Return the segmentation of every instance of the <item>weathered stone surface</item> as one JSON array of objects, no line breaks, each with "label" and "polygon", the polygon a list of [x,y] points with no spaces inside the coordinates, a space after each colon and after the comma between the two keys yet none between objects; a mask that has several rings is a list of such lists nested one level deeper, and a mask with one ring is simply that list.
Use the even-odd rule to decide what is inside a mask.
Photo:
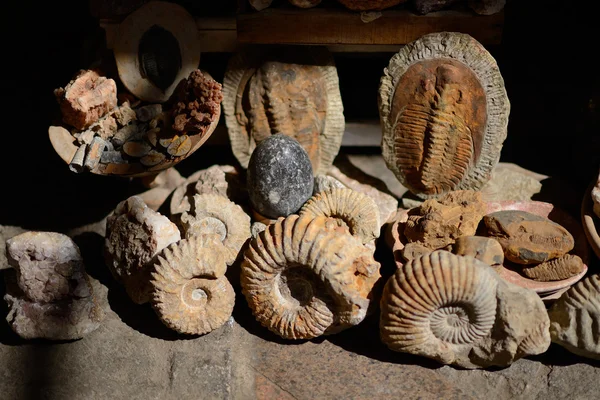
[{"label": "weathered stone surface", "polygon": [[14,332],[25,339],[43,338],[53,340],[65,340],[78,339],[97,329],[104,316],[104,312],[94,294],[89,278],[86,274],[79,248],[67,235],[50,232],[25,232],[6,241],[7,259],[16,274],[6,274],[7,292],[3,299],[8,303],[10,310],[6,319]]},{"label": "weathered stone surface", "polygon": [[541,179],[544,179],[539,174],[535,174],[513,164],[499,163],[492,172],[490,180],[481,188],[483,198],[485,202],[510,200],[517,201],[525,201],[530,200],[533,196],[541,191],[542,187]]},{"label": "weathered stone surface", "polygon": [[457,2],[457,0],[414,0],[414,7],[416,11],[420,14],[425,14],[441,10]]},{"label": "weathered stone surface", "polygon": [[539,281],[553,281],[566,279],[579,274],[583,271],[583,262],[581,258],[576,255],[567,254],[558,258],[527,268],[523,268],[523,274],[529,278]]},{"label": "weathered stone surface", "polygon": [[528,265],[544,262],[563,255],[572,250],[574,246],[574,238],[565,228],[547,218],[523,211],[513,210],[497,211],[487,215],[483,218],[480,231],[482,235],[491,237],[497,240],[503,247],[506,259],[516,263]]},{"label": "weathered stone surface", "polygon": [[123,284],[132,300],[138,304],[142,304],[150,300],[151,287],[149,282],[151,265],[157,253],[167,246],[180,240],[181,236],[177,226],[164,216],[149,208],[139,196],[133,196],[118,204],[113,213],[107,218],[106,233],[104,252],[105,262],[116,280]]},{"label": "weathered stone surface", "polygon": [[91,70],[80,70],[65,88],[59,88],[53,91],[60,105],[63,121],[79,130],[83,130],[91,125],[117,106],[116,84],[114,80],[99,75],[97,71]]},{"label": "weathered stone surface", "polygon": [[475,234],[479,223],[486,212],[486,207],[479,192],[469,191],[453,191],[436,200],[432,199],[426,201],[420,206],[409,211],[409,217],[404,232],[407,239],[412,242],[419,242],[432,249],[438,249],[451,244],[458,238],[462,236],[471,236]]},{"label": "weathered stone surface", "polygon": [[425,256],[409,261],[396,271],[386,284],[381,302],[381,339],[390,349],[431,358],[445,364],[452,364],[467,368],[479,368],[493,366],[507,366],[523,356],[541,354],[550,346],[549,321],[544,304],[535,292],[504,281],[491,267],[471,257],[461,257],[445,251],[435,251]]},{"label": "weathered stone surface", "polygon": [[491,15],[500,12],[504,7],[506,3],[506,0],[469,0],[468,3],[470,8],[477,13],[483,15]]},{"label": "weathered stone surface", "polygon": [[504,252],[501,245],[497,240],[490,238],[478,236],[464,236],[458,238],[453,245],[452,252],[455,254],[463,256],[470,256],[483,262],[484,263],[493,267],[497,267],[502,265],[504,261]]},{"label": "weathered stone surface", "polygon": [[420,257],[432,252],[432,249],[425,246],[418,242],[412,242],[406,244],[402,250],[401,254],[404,260],[407,261]]},{"label": "weathered stone surface", "polygon": [[338,0],[339,4],[340,3],[349,9],[355,11],[381,10],[392,7],[405,2],[409,0]]},{"label": "weathered stone surface", "polygon": [[18,226],[0,225],[0,270],[11,268],[9,264],[6,257],[6,240],[11,238],[22,233],[28,231]]},{"label": "weathered stone surface", "polygon": [[256,211],[265,217],[274,218],[289,215],[298,211],[302,206],[312,195],[314,182],[313,172],[309,157],[304,149],[295,139],[278,133],[261,141],[253,153],[248,166],[247,177],[247,185],[251,204]]}]

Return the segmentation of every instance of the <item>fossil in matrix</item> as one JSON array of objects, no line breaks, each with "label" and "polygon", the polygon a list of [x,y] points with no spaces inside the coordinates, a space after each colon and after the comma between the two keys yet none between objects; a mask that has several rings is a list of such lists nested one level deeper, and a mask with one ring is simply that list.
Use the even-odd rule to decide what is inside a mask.
[{"label": "fossil in matrix", "polygon": [[257,144],[272,134],[279,133],[294,137],[308,153],[315,174],[327,172],[339,150],[345,125],[337,71],[332,57],[325,48],[301,48],[291,52],[287,49],[265,52],[256,50],[237,53],[228,64],[224,79],[223,89],[224,97],[222,104],[233,152],[242,167],[247,168],[251,155]]},{"label": "fossil in matrix", "polygon": [[26,339],[42,338],[54,340],[66,340],[79,339],[98,328],[105,314],[95,296],[89,277],[86,273],[82,258],[78,247],[67,235],[51,232],[37,232],[31,231],[15,236],[6,241],[7,256],[9,264],[15,270],[13,275],[9,270],[6,276],[7,292],[4,298],[10,309],[6,319],[15,333]]},{"label": "fossil in matrix", "polygon": [[544,282],[561,280],[569,278],[579,274],[583,271],[584,267],[583,261],[578,255],[567,254],[552,260],[541,263],[536,266],[523,269],[523,272],[526,277],[539,281],[544,281]]},{"label": "fossil in matrix", "polygon": [[123,284],[130,298],[137,304],[142,304],[149,301],[151,292],[150,279],[151,266],[156,254],[169,245],[180,240],[181,236],[177,226],[166,217],[148,207],[140,197],[133,196],[118,204],[112,214],[107,217],[105,242],[104,249],[105,262],[116,280]]},{"label": "fossil in matrix", "polygon": [[224,275],[227,268],[226,260],[227,254],[219,236],[211,234],[194,236],[188,239],[184,239],[165,248],[157,257],[152,274],[151,284],[153,288],[151,303],[159,318],[170,328],[180,333],[198,335],[205,334],[214,330],[223,325],[231,316],[235,300],[235,294],[231,285]]},{"label": "fossil in matrix", "polygon": [[422,198],[436,197],[450,191],[466,189],[479,190],[489,178],[493,167],[498,163],[501,149],[507,133],[508,118],[510,107],[503,80],[495,60],[480,43],[467,34],[448,32],[440,32],[426,35],[402,48],[399,53],[393,56],[381,79],[379,93],[380,116],[383,129],[382,150],[386,165],[409,190]]},{"label": "fossil in matrix", "polygon": [[590,276],[574,285],[555,302],[549,310],[550,323],[550,333],[552,341],[566,348],[571,352],[581,356],[600,360],[600,326],[598,322],[600,318],[600,276],[596,274]]},{"label": "fossil in matrix", "polygon": [[382,341],[392,350],[428,357],[445,364],[452,364],[467,368],[479,368],[491,366],[506,366],[523,356],[541,354],[550,346],[549,321],[544,304],[535,292],[506,282],[489,266],[471,257],[458,256],[446,251],[438,250],[408,262],[398,269],[385,286],[381,301],[380,333]]},{"label": "fossil in matrix", "polygon": [[349,234],[326,229],[327,218],[323,216],[316,217],[292,215],[272,223],[252,241],[245,253],[241,271],[241,281],[242,291],[256,319],[271,331],[286,339],[308,339],[327,334],[332,334],[360,323],[373,307],[372,296],[373,287],[380,277],[379,263],[374,260],[373,251]]}]

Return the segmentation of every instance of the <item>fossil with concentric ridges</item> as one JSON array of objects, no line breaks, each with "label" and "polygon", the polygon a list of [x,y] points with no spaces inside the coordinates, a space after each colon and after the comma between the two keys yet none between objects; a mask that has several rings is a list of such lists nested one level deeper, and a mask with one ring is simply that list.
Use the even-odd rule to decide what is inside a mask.
[{"label": "fossil with concentric ridges", "polygon": [[582,272],[584,267],[582,259],[576,255],[567,254],[560,257],[537,265],[533,267],[523,268],[523,274],[529,278],[539,281],[545,281],[543,282],[562,280],[572,277]]},{"label": "fossil with concentric ridges", "polygon": [[350,234],[337,232],[326,229],[327,218],[322,216],[316,217],[291,215],[285,219],[281,218],[252,240],[242,262],[241,281],[242,290],[257,320],[271,331],[286,339],[309,339],[325,334],[333,334],[361,322],[373,305],[371,300],[373,287],[379,278],[379,263],[374,260],[372,251]]},{"label": "fossil with concentric ridges", "polygon": [[181,220],[186,239],[196,235],[209,234],[217,234],[221,239],[226,251],[226,261],[229,266],[236,260],[242,248],[251,235],[250,217],[244,212],[242,208],[223,196],[215,194],[196,194],[193,198],[193,204],[190,211],[183,213]]},{"label": "fossil with concentric ridges", "polygon": [[433,358],[444,364],[453,364],[468,368],[479,368],[493,365],[504,366],[525,355],[538,354],[546,350],[550,343],[548,331],[549,322],[544,305],[535,292],[504,282],[491,267],[474,258],[457,256],[449,252],[438,250],[407,262],[387,281],[381,301],[380,331],[382,340],[390,349]]},{"label": "fossil with concentric ridges", "polygon": [[600,359],[600,276],[596,274],[588,277],[572,287],[559,298],[552,306],[549,311],[549,315],[551,323],[550,330],[552,341],[564,347],[572,353],[585,357],[596,359]]},{"label": "fossil with concentric ridges", "polygon": [[301,215],[308,215],[313,217],[322,216],[335,219],[339,226],[348,228],[350,233],[358,238],[364,244],[371,242],[380,236],[380,222],[379,209],[372,198],[364,194],[351,189],[333,188],[317,194],[309,199],[302,208],[299,213]]},{"label": "fossil with concentric ridges", "polygon": [[392,58],[381,79],[379,94],[380,115],[383,129],[382,151],[386,163],[403,185],[421,198],[435,197],[453,190],[470,189],[477,190],[489,179],[492,169],[498,162],[502,145],[505,139],[510,107],[502,78],[495,60],[480,43],[467,34],[448,32],[440,32],[426,35],[407,45]]},{"label": "fossil with concentric ridges", "polygon": [[199,335],[210,332],[224,324],[231,316],[235,300],[235,294],[231,285],[224,275],[227,269],[225,248],[217,235],[202,235],[184,239],[166,248],[158,255],[152,275],[153,296],[152,305],[159,318],[170,328],[180,333]]}]

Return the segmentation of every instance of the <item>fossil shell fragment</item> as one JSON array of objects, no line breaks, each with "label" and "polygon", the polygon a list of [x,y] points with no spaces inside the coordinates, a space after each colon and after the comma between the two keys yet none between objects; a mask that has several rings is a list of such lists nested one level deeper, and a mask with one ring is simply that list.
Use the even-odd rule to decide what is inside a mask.
[{"label": "fossil shell fragment", "polygon": [[141,100],[153,103],[161,103],[168,100],[181,80],[188,77],[199,65],[201,49],[199,32],[194,18],[181,6],[170,2],[152,1],[142,6],[127,16],[119,26],[114,47],[114,53],[120,79],[128,90]]},{"label": "fossil shell fragment", "polygon": [[252,240],[244,256],[241,271],[241,282],[242,290],[254,315],[261,324],[281,337],[288,339],[309,339],[325,334],[332,334],[362,322],[370,307],[373,286],[379,278],[379,264],[373,258],[372,252],[357,239],[348,234],[335,232],[325,229],[327,218],[291,215],[272,224]]},{"label": "fossil shell fragment", "polygon": [[552,341],[564,347],[571,352],[581,356],[600,360],[600,318],[600,276],[596,274],[590,276],[574,285],[553,304],[548,313],[551,321],[550,330]]},{"label": "fossil shell fragment", "polygon": [[581,258],[576,255],[567,254],[561,257],[539,264],[536,266],[523,269],[523,274],[529,278],[539,281],[554,281],[566,279],[579,274],[583,271],[583,262]]},{"label": "fossil shell fragment", "polygon": [[362,193],[349,189],[336,188],[319,193],[308,200],[300,211],[299,215],[307,215],[312,217],[323,216],[336,220],[339,226],[348,228],[350,233],[355,236],[364,244],[371,242],[380,236],[380,222],[379,209],[372,198]]},{"label": "fossil shell fragment", "polygon": [[224,276],[227,266],[225,262],[226,252],[219,238],[214,235],[202,235],[184,239],[171,245],[163,250],[157,257],[151,282],[153,289],[152,305],[159,318],[170,328],[180,333],[198,335],[204,334],[212,331],[223,325],[231,316],[235,300],[235,293],[229,282]]},{"label": "fossil shell fragment", "polygon": [[471,257],[457,256],[449,252],[438,250],[405,263],[387,282],[381,301],[380,331],[382,340],[390,349],[428,357],[445,364],[453,364],[468,368],[478,368],[494,365],[503,366],[510,365],[514,360],[529,354],[538,354],[546,351],[550,343],[548,330],[549,320],[543,303],[535,292],[504,282],[491,267]]},{"label": "fossil shell fragment", "polygon": [[477,190],[489,179],[492,169],[498,163],[502,146],[506,136],[510,106],[502,78],[495,60],[480,43],[467,34],[448,32],[441,32],[426,35],[402,48],[390,61],[380,82],[379,97],[380,116],[383,130],[382,151],[387,165],[404,186],[421,198],[435,197],[452,190],[468,189]]},{"label": "fossil shell fragment", "polygon": [[295,49],[292,53],[286,48],[272,50],[268,52],[256,49],[238,53],[230,60],[225,74],[223,88],[223,108],[233,153],[243,168],[247,168],[252,153],[257,144],[271,134],[280,133],[294,137],[307,152],[311,161],[314,174],[326,173],[338,152],[340,147],[345,125],[337,71],[330,53],[324,48],[310,48]]},{"label": "fossil shell fragment", "polygon": [[206,234],[214,234],[218,235],[225,248],[226,254],[226,263],[229,265],[233,264],[239,255],[242,248],[251,235],[250,217],[244,212],[242,208],[231,201],[226,197],[215,194],[194,195],[194,201],[191,210],[183,214],[181,218],[184,233],[186,238],[190,238],[194,236]]},{"label": "fossil shell fragment", "polygon": [[452,252],[457,255],[466,256],[470,256],[479,260],[488,265],[495,267],[501,266],[504,261],[504,252],[499,242],[494,239],[480,236],[462,236],[457,239],[452,248]]}]

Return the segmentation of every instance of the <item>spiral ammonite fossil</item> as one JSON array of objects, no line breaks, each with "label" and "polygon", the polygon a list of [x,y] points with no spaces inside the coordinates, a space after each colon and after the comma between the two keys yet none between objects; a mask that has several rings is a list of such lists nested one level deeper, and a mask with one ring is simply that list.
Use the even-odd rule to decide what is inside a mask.
[{"label": "spiral ammonite fossil", "polygon": [[210,332],[224,324],[231,315],[234,306],[235,294],[231,285],[224,275],[227,268],[226,261],[226,250],[216,235],[200,235],[179,241],[165,249],[158,255],[151,281],[153,288],[152,306],[163,323],[179,333],[200,335]]},{"label": "spiral ammonite fossil", "polygon": [[379,264],[374,259],[371,251],[357,239],[349,234],[326,229],[327,218],[322,216],[316,217],[292,215],[284,219],[280,218],[252,240],[242,262],[241,279],[242,290],[255,317],[266,328],[286,339],[309,339],[325,334],[331,334],[362,322],[369,308],[373,287],[379,278]]},{"label": "spiral ammonite fossil", "polygon": [[387,165],[410,191],[422,198],[435,197],[453,190],[469,189],[477,190],[489,179],[492,169],[498,162],[507,127],[510,106],[496,62],[480,43],[468,35],[459,33],[441,32],[426,35],[406,46],[392,58],[381,80],[379,95],[380,116],[383,128],[382,152]]}]

